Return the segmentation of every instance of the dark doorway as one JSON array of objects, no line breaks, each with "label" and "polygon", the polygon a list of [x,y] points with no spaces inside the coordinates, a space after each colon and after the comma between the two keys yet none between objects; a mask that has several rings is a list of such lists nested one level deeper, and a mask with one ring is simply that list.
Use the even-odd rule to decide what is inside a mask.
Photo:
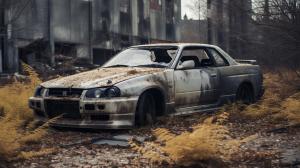
[{"label": "dark doorway", "polygon": [[48,62],[47,55],[48,57],[47,48],[47,42],[42,40],[38,40],[36,41],[35,41],[26,46],[18,48],[18,49],[20,60],[28,64],[33,64],[37,62]]},{"label": "dark doorway", "polygon": [[72,57],[76,57],[76,49],[75,44],[67,43],[55,43],[55,55],[60,55]]}]

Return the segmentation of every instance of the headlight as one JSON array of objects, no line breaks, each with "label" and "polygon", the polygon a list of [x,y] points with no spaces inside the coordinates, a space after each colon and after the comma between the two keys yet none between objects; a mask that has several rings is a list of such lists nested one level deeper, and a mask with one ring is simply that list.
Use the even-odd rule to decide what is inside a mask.
[{"label": "headlight", "polygon": [[88,98],[102,98],[109,97],[107,98],[115,97],[119,97],[121,94],[120,89],[118,87],[112,86],[114,87],[104,88],[100,88],[90,89],[86,92],[85,97]]},{"label": "headlight", "polygon": [[86,92],[85,97],[88,98],[100,98],[104,96],[105,90],[104,88],[94,88],[96,89],[91,89]]},{"label": "headlight", "polygon": [[35,97],[41,97],[43,94],[45,90],[45,88],[41,86],[38,86],[35,91],[34,96]]},{"label": "headlight", "polygon": [[95,90],[94,94],[95,98],[101,98],[99,97],[103,96],[103,90],[99,89],[98,89],[96,90]]},{"label": "headlight", "polygon": [[113,86],[113,87],[108,88],[106,91],[107,96],[110,97],[119,97],[121,94],[120,89],[117,87]]}]

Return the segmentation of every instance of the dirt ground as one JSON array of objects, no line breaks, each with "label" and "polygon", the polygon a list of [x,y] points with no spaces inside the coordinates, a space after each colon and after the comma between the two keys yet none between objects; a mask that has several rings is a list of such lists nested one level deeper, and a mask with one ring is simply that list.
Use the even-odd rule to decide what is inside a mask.
[{"label": "dirt ground", "polygon": [[[217,117],[220,113],[200,114],[196,114],[187,116],[165,117],[161,118],[154,126],[136,129],[119,131],[113,130],[92,130],[64,129],[50,128],[47,134],[36,142],[27,144],[19,150],[27,152],[44,150],[45,153],[41,152],[40,156],[27,158],[22,160],[12,160],[6,165],[1,165],[1,155],[0,158],[0,168],[5,167],[27,168],[70,167],[134,167],[182,167],[183,165],[178,162],[172,165],[168,162],[158,162],[143,154],[144,153],[133,148],[130,142],[134,141],[142,146],[147,146],[148,143],[157,141],[157,137],[153,132],[157,129],[165,129],[174,135],[182,135],[182,133],[191,133],[195,130],[195,126],[203,124],[206,119]],[[299,80],[294,80],[293,75],[290,80],[281,76],[275,75],[265,75],[265,83],[267,89],[264,97],[258,108],[252,108],[248,113],[254,112],[258,113],[252,118],[242,113],[246,110],[238,110],[238,113],[228,113],[229,117],[222,123],[222,127],[226,127],[227,134],[231,139],[238,140],[249,139],[238,145],[238,150],[231,155],[229,159],[224,159],[219,162],[215,160],[200,160],[196,163],[197,167],[291,167],[295,168],[300,167],[300,124],[292,124],[285,115],[298,114],[294,119],[299,119],[299,103],[300,93],[297,98],[287,101],[290,96],[299,91]],[[281,114],[279,121],[274,119],[275,114]],[[45,152],[48,148],[52,152]],[[160,146],[166,145],[162,143]]]},{"label": "dirt ground", "polygon": [[[197,114],[192,116],[163,118],[153,127],[139,129],[118,131],[108,130],[104,131],[99,130],[95,131],[62,129],[51,129],[48,135],[41,140],[41,143],[27,146],[28,150],[35,148],[55,148],[55,152],[51,154],[26,160],[15,161],[10,165],[13,167],[35,168],[52,167],[82,167],[86,168],[97,167],[175,167],[164,163],[155,163],[134,150],[128,145],[121,144],[121,145],[96,144],[94,143],[104,138],[110,140],[113,135],[128,135],[132,137],[142,137],[140,143],[154,140],[150,130],[157,128],[166,128],[177,135],[185,131],[189,131],[193,125],[197,124],[208,117],[216,114]],[[292,127],[284,126],[284,123],[277,126],[269,122],[268,117],[255,120],[238,119],[233,117],[225,124],[229,127],[231,136],[236,138],[238,137],[242,138],[252,135],[254,138],[240,146],[239,152],[234,155],[229,162],[223,163],[225,167],[300,167],[300,127]],[[202,167],[215,167],[214,164],[207,163]]]}]

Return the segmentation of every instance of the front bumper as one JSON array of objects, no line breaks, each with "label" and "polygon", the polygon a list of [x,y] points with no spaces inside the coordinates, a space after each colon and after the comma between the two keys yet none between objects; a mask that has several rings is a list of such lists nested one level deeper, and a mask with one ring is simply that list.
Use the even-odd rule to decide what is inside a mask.
[{"label": "front bumper", "polygon": [[[62,98],[58,98],[44,97],[46,98],[38,97],[31,97],[29,100],[29,107],[33,109],[37,120],[44,122],[50,121],[49,124],[53,126],[65,127],[80,128],[106,129],[123,129],[132,128],[134,125],[135,114],[138,98],[139,97],[125,97],[106,99],[86,99]],[[80,117],[75,119],[73,118],[69,118],[64,116],[60,116],[52,120],[49,120],[54,116],[50,117],[46,102],[50,100],[60,102],[67,101],[79,101],[78,105],[79,113]],[[56,109],[60,109],[59,105],[57,105]]]}]

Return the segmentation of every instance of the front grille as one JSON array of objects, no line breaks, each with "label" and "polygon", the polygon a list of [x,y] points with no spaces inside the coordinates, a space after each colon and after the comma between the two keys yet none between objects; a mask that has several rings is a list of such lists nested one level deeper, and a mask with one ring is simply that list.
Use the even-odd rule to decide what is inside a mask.
[{"label": "front grille", "polygon": [[48,114],[49,118],[53,118],[58,116],[62,116],[63,118],[80,119],[81,117],[79,107],[79,101],[63,100],[45,100],[45,105],[46,113]]},{"label": "front grille", "polygon": [[53,97],[78,97],[76,98],[80,97],[83,91],[83,89],[66,88],[50,88],[48,92],[48,96]]},{"label": "front grille", "polygon": [[85,110],[95,110],[95,106],[92,104],[85,104]]}]

